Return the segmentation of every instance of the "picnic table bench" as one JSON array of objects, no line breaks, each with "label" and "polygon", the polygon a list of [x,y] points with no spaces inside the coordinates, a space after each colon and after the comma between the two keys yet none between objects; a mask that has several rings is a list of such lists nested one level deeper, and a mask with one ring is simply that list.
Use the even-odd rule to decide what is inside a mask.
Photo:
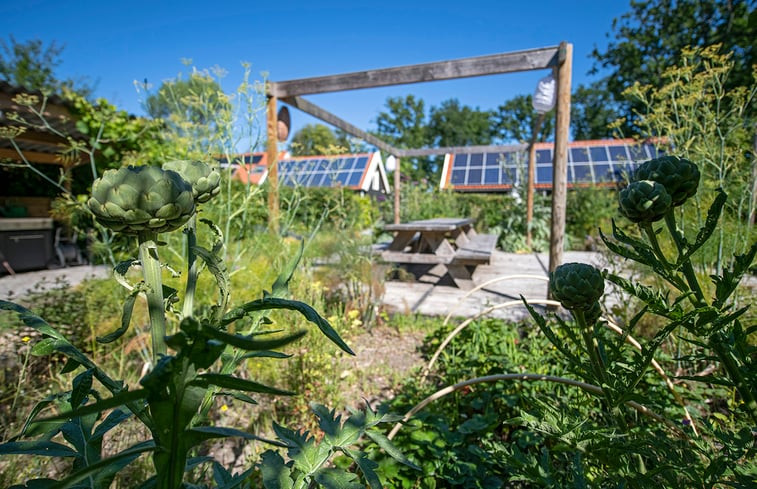
[{"label": "picnic table bench", "polygon": [[440,265],[444,267],[459,288],[468,289],[473,287],[472,275],[477,266],[490,263],[491,255],[496,245],[497,235],[479,234],[473,229],[473,218],[436,218],[384,226],[384,230],[396,233],[394,239],[381,254],[382,259],[388,262],[409,265]]}]

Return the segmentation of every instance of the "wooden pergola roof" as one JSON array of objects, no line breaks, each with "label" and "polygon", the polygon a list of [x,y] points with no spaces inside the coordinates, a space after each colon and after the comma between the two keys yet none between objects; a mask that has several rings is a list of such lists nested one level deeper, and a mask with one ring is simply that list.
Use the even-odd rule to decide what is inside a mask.
[{"label": "wooden pergola roof", "polygon": [[[45,96],[40,92],[16,86],[0,81],[0,128],[5,129],[19,127],[24,127],[23,131],[11,139],[0,136],[0,159],[8,159],[21,162],[24,158],[31,163],[62,165],[69,168],[79,163],[67,158],[62,154],[69,145],[66,138],[57,135],[55,131],[76,138],[84,136],[76,129],[75,120],[63,99],[55,95]],[[33,110],[27,105],[19,103],[19,97],[33,96],[36,101],[32,106]],[[34,111],[44,114],[45,120],[56,130],[52,131],[46,127]],[[14,120],[14,115],[23,118],[25,124]],[[19,153],[23,152],[23,159]]]},{"label": "wooden pergola roof", "polygon": [[[549,270],[554,270],[562,261],[565,221],[567,171],[567,146],[569,122],[572,61],[572,44],[564,42],[557,46],[483,56],[404,66],[268,83],[267,90],[267,151],[270,164],[269,177],[269,220],[273,229],[278,229],[277,152],[277,101],[280,100],[369,143],[398,158],[452,153],[473,148],[396,148],[301,97],[305,95],[444,80],[526,71],[549,69],[556,73],[557,85],[556,121],[553,168],[554,173],[552,192],[552,220]],[[399,221],[399,162],[395,171],[395,222]]]}]

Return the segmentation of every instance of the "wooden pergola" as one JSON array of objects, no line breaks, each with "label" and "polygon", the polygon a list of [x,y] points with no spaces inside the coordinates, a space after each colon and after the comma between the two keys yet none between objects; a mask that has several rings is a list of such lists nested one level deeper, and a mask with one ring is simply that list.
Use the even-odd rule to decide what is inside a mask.
[{"label": "wooden pergola", "polygon": [[[75,167],[85,163],[79,158],[65,153],[70,146],[70,141],[56,132],[78,139],[85,138],[76,127],[76,120],[72,115],[65,101],[56,95],[46,96],[39,92],[0,82],[0,127],[23,127],[24,131],[11,138],[0,136],[0,159],[37,164],[61,166],[66,174]],[[20,103],[17,97],[30,97],[35,97],[36,102],[31,106]],[[47,122],[55,131],[52,131],[43,125],[37,114],[42,114]],[[26,122],[19,122],[12,117],[17,116]],[[70,181],[66,179],[65,185],[70,186]]]},{"label": "wooden pergola", "polygon": [[[277,105],[280,100],[371,144],[398,159],[394,175],[394,221],[399,223],[400,195],[400,158],[436,155],[462,151],[497,151],[497,146],[454,148],[422,148],[404,149],[395,147],[345,121],[302,97],[306,95],[416,83],[546,69],[552,70],[557,81],[556,123],[554,148],[550,253],[549,271],[561,265],[564,240],[567,174],[567,154],[569,127],[572,58],[572,44],[563,42],[558,46],[437,62],[267,83],[267,150],[269,165],[269,222],[273,230],[277,230],[279,217],[277,161],[278,151]],[[533,198],[530,184],[528,200]]]}]

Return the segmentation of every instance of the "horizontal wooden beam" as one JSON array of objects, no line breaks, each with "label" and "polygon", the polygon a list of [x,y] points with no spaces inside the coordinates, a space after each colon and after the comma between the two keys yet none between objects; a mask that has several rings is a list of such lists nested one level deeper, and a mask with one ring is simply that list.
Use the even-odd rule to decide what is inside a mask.
[{"label": "horizontal wooden beam", "polygon": [[369,143],[390,154],[397,155],[400,150],[374,136],[362,130],[320,107],[300,97],[284,97],[279,100],[311,115]]},{"label": "horizontal wooden beam", "polygon": [[417,157],[437,155],[441,155],[449,153],[494,153],[498,152],[507,153],[526,150],[528,146],[527,144],[521,144],[517,145],[486,145],[472,146],[450,147],[430,148],[408,149],[400,149],[398,153],[394,154],[398,157]]},{"label": "horizontal wooden beam", "polygon": [[[46,153],[34,151],[26,151],[22,150],[23,157],[30,163],[45,164],[52,164],[61,165],[65,167],[74,167],[82,164],[82,160],[73,160],[69,157],[61,154]],[[0,159],[9,159],[15,161],[23,161],[23,159],[15,149],[0,148]]]},{"label": "horizontal wooden beam", "polygon": [[[72,119],[71,113],[66,107],[52,103],[48,100],[44,100],[43,96],[32,94],[38,98],[38,102],[32,106],[38,112],[42,112],[45,117],[64,119]],[[0,110],[10,112],[17,112],[23,116],[32,117],[29,106],[16,103],[13,99],[17,96],[0,91]],[[32,122],[38,123],[40,122],[36,117]],[[43,108],[42,104],[43,100],[45,103]]]},{"label": "horizontal wooden beam", "polygon": [[270,94],[282,99],[286,97],[349,90],[433,81],[455,79],[496,74],[543,69],[556,66],[559,46],[453,60],[333,75],[276,82],[271,82],[269,86]]}]

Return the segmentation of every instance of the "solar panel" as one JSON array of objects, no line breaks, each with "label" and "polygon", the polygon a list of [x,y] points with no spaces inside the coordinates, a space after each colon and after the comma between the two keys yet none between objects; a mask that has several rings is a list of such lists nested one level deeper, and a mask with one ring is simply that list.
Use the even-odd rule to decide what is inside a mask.
[{"label": "solar panel", "polygon": [[359,187],[369,166],[371,155],[364,155],[346,155],[331,157],[314,156],[310,157],[297,157],[281,160],[278,165],[278,177],[280,182],[288,186],[328,187],[338,185],[349,187]]},{"label": "solar panel", "polygon": [[[662,154],[661,150],[649,143],[638,143],[630,139],[616,140],[577,141],[569,143],[567,177],[568,185],[595,184],[612,184],[621,181],[641,163]],[[517,184],[525,183],[528,164],[527,149],[522,146],[516,146],[498,151],[449,154],[445,161],[442,188],[452,187],[458,190],[478,190],[487,191],[506,190]],[[535,187],[551,188],[553,179],[552,171],[553,143],[537,143],[535,150]]]}]

